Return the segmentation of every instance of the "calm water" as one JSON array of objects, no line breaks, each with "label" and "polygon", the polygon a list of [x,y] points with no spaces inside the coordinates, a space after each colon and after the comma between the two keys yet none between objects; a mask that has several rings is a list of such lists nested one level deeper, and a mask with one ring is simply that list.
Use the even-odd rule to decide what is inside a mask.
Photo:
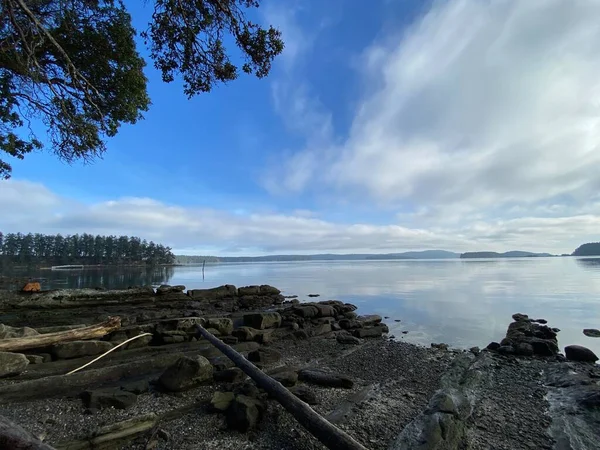
[{"label": "calm water", "polygon": [[[46,271],[31,275],[46,277],[45,288],[102,286],[113,288],[144,284],[182,284],[190,288],[206,288],[226,284],[238,285],[271,284],[281,289],[285,295],[298,295],[301,300],[307,300],[310,293],[322,294],[319,299],[339,299],[358,305],[360,314],[374,313],[390,317],[386,321],[395,337],[419,343],[445,342],[458,347],[484,346],[491,341],[502,339],[513,313],[520,312],[548,320],[550,325],[561,329],[559,345],[578,344],[585,345],[600,355],[600,338],[589,338],[582,334],[582,328],[600,328],[600,259],[550,258],[524,258],[520,259],[486,260],[357,261],[220,264],[206,266],[204,281],[201,267],[194,266],[167,268],[149,271],[143,269],[70,271]],[[401,331],[410,331],[406,336]]]}]

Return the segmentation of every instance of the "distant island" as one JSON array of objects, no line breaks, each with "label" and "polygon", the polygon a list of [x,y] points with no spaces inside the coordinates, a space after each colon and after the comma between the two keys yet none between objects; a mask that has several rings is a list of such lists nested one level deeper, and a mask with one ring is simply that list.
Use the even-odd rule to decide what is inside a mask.
[{"label": "distant island", "polygon": [[586,243],[579,246],[572,254],[572,256],[600,256],[600,242],[595,242],[593,243]]},{"label": "distant island", "polygon": [[489,252],[484,251],[480,252],[467,252],[460,255],[460,259],[485,258],[514,258],[537,257],[549,257],[556,256],[549,253],[540,253],[521,251],[510,251],[502,253],[494,252]]},{"label": "distant island", "polygon": [[272,255],[260,256],[224,257],[192,255],[175,255],[175,263],[184,265],[189,264],[201,264],[205,261],[209,263],[226,262],[275,262],[312,261],[326,261],[345,260],[349,261],[358,260],[386,260],[403,259],[407,260],[430,259],[458,259],[461,254],[442,250],[426,250],[424,251],[411,251],[399,253],[377,254],[323,254],[301,255]]}]

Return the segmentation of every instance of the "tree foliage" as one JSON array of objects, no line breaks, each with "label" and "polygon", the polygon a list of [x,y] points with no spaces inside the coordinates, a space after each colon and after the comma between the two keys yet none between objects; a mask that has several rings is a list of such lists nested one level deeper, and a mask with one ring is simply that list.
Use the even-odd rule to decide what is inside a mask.
[{"label": "tree foliage", "polygon": [[[136,123],[151,104],[146,89],[147,80],[143,71],[145,64],[135,45],[136,31],[131,24],[131,16],[121,2],[113,0],[0,0],[0,149],[12,157],[23,159],[26,154],[42,147],[42,141],[33,130],[32,119],[41,120],[47,131],[49,147],[63,160],[88,159],[101,155],[106,149],[105,141],[116,134],[123,123]],[[265,28],[250,21],[246,16],[251,9],[259,7],[259,0],[155,0],[152,20],[141,34],[149,48],[151,57],[167,83],[180,76],[184,83],[184,92],[189,97],[212,90],[215,84],[235,80],[241,71],[262,78],[270,72],[272,60],[284,49],[280,32],[273,27]],[[226,44],[229,38],[241,52],[243,62],[240,68],[234,63]],[[0,178],[10,178],[11,166],[0,157]]]},{"label": "tree foliage", "polygon": [[579,246],[572,254],[572,256],[600,256],[600,242],[594,242],[592,243],[586,243]]},{"label": "tree foliage", "polygon": [[0,231],[0,260],[5,263],[18,264],[47,264],[54,265],[73,264],[96,265],[143,264],[153,265],[158,264],[172,264],[175,259],[170,248],[150,241],[142,240],[138,237],[120,236],[94,236],[88,233],[63,236],[59,234],[54,235],[11,233],[3,235]]}]

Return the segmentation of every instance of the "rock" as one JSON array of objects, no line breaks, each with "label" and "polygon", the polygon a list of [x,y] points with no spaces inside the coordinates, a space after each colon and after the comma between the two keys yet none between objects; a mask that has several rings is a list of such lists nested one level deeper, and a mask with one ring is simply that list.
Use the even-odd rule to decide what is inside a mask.
[{"label": "rock", "polygon": [[259,398],[261,394],[260,390],[252,380],[249,380],[245,382],[234,386],[232,389],[235,395],[242,395],[247,396],[253,398]]},{"label": "rock", "polygon": [[44,363],[44,356],[38,355],[25,355],[28,360],[30,364],[39,364]]},{"label": "rock", "polygon": [[364,326],[376,325],[381,323],[382,319],[383,318],[379,315],[367,315],[363,316],[359,316],[358,319],[363,325]]},{"label": "rock", "polygon": [[279,352],[273,349],[269,348],[260,348],[254,351],[253,351],[248,354],[248,360],[253,362],[257,362],[263,364],[267,364],[274,363],[280,360],[282,356]]},{"label": "rock", "polygon": [[214,410],[223,412],[227,410],[235,398],[234,392],[224,392],[216,391],[213,395],[211,401],[211,405]]},{"label": "rock", "polygon": [[224,370],[214,372],[213,375],[215,382],[222,382],[233,383],[241,381],[246,377],[245,373],[240,369],[236,367],[232,367]]},{"label": "rock", "polygon": [[515,349],[515,353],[519,355],[526,356],[532,356],[534,353],[534,348],[532,344],[525,342],[521,342],[516,345]]},{"label": "rock", "polygon": [[362,328],[363,326],[362,322],[357,321],[359,320],[349,319],[344,319],[338,322],[341,328],[346,330]]},{"label": "rock", "polygon": [[235,297],[238,295],[238,291],[236,287],[232,285],[225,285],[210,289],[200,289],[188,290],[187,293],[188,296],[197,300],[217,300],[230,297]]},{"label": "rock", "polygon": [[313,391],[305,385],[301,385],[289,388],[290,392],[301,400],[310,405],[314,405],[319,404],[319,400]]},{"label": "rock", "polygon": [[226,418],[228,427],[243,432],[245,432],[255,427],[261,418],[264,411],[264,406],[262,402],[254,398],[243,395],[237,395],[227,410]]},{"label": "rock", "polygon": [[495,351],[499,349],[501,345],[497,342],[491,342],[486,348],[489,350]]},{"label": "rock", "polygon": [[515,353],[515,350],[513,346],[511,345],[502,345],[504,346],[500,346],[497,350],[499,353],[507,355],[510,355]]},{"label": "rock", "polygon": [[294,314],[304,318],[312,318],[317,316],[319,312],[319,311],[316,306],[310,305],[306,305],[304,306],[300,306],[294,307]]},{"label": "rock", "polygon": [[357,318],[358,316],[356,312],[352,311],[348,311],[343,314],[344,318],[352,320]]},{"label": "rock", "polygon": [[66,359],[77,358],[87,356],[93,356],[101,354],[113,348],[113,344],[107,341],[87,340],[85,341],[75,341],[60,343],[53,346],[51,350],[52,355],[58,359]]},{"label": "rock", "polygon": [[225,344],[230,345],[234,345],[238,344],[239,340],[237,337],[233,336],[225,336],[221,337],[221,339]]},{"label": "rock", "polygon": [[260,313],[247,314],[243,316],[244,325],[256,329],[261,330],[269,328],[276,328],[280,326],[282,321],[281,315],[276,312],[264,312]]},{"label": "rock", "polygon": [[[600,338],[600,330],[596,329],[584,329],[583,332],[583,334],[589,337],[591,337]],[[0,329],[0,337],[1,335],[1,327]]]},{"label": "rock", "polygon": [[158,381],[161,386],[167,390],[177,392],[193,386],[207,380],[212,379],[213,375],[213,369],[211,363],[204,357],[199,355],[194,357],[182,357],[176,363],[169,367],[163,372]]},{"label": "rock", "polygon": [[240,296],[244,296],[259,295],[260,293],[260,286],[256,285],[251,285],[253,286],[247,286],[238,288],[238,295]]},{"label": "rock", "polygon": [[318,309],[318,317],[332,317],[336,316],[336,310],[333,306],[325,304],[317,303],[313,305]]},{"label": "rock", "polygon": [[116,409],[125,409],[135,404],[138,396],[130,392],[118,389],[100,389],[98,390],[94,390],[86,391],[81,394],[81,397],[86,408],[95,409],[100,409],[112,407]]},{"label": "rock", "polygon": [[11,327],[0,323],[0,339],[7,339],[25,337],[39,335],[38,331],[32,328],[26,327]]},{"label": "rock", "polygon": [[458,415],[458,410],[456,405],[451,395],[446,392],[441,391],[435,394],[431,399],[426,410],[426,414],[432,414],[436,412]]},{"label": "rock", "polygon": [[556,342],[546,339],[537,338],[533,337],[534,338],[529,338],[528,343],[532,346],[534,350],[534,354],[545,356],[555,356],[558,352],[558,346]]},{"label": "rock", "polygon": [[531,321],[537,323],[542,324],[547,324],[547,320],[545,319],[536,319],[534,320]]},{"label": "rock", "polygon": [[239,341],[245,342],[249,341],[253,341],[256,335],[257,330],[254,329],[250,327],[245,326],[234,329],[232,332],[232,335],[238,338]]},{"label": "rock", "polygon": [[261,285],[260,288],[260,294],[263,295],[278,295],[282,292],[280,290],[272,286],[268,285]]},{"label": "rock", "polygon": [[320,369],[303,369],[298,372],[299,380],[309,383],[329,387],[344,388],[351,389],[354,384],[353,380],[345,376],[337,374],[326,372]]},{"label": "rock", "polygon": [[41,286],[39,282],[30,282],[25,284],[21,290],[23,292],[37,292],[41,291]]},{"label": "rock", "polygon": [[233,323],[232,319],[228,318],[207,318],[204,327],[208,329],[209,328],[213,328],[219,331],[220,335],[230,335],[233,330]]},{"label": "rock", "polygon": [[401,322],[401,320],[399,319],[395,319],[394,322]]},{"label": "rock", "polygon": [[286,387],[291,387],[297,384],[298,378],[298,373],[294,371],[286,371],[270,375],[273,379],[279,382]]},{"label": "rock", "polygon": [[184,291],[187,288],[183,285],[178,285],[174,286],[166,285],[161,285],[156,289],[156,293],[157,295],[161,295],[171,293],[176,293]]},{"label": "rock", "polygon": [[148,379],[140,379],[142,380],[128,382],[120,386],[120,389],[137,395],[148,392],[150,387]]},{"label": "rock", "polygon": [[341,344],[359,345],[361,343],[360,339],[354,336],[353,336],[346,332],[342,333],[338,333],[336,337],[337,342]]},{"label": "rock", "polygon": [[476,355],[480,353],[480,348],[476,346],[469,348],[469,350],[470,352]]},{"label": "rock", "polygon": [[407,334],[410,332],[408,330],[404,330],[403,332],[402,330],[402,334]]},{"label": "rock", "polygon": [[318,297],[321,295],[319,294],[308,294],[308,297],[315,298],[313,297]]},{"label": "rock", "polygon": [[315,326],[311,328],[309,334],[312,336],[317,336],[329,333],[333,330],[330,324],[324,323]]},{"label": "rock", "polygon": [[431,343],[431,348],[434,348],[442,350],[448,350],[449,348],[448,344],[444,343]]},{"label": "rock", "polygon": [[584,397],[579,400],[579,403],[583,406],[587,408],[592,408],[596,409],[600,408],[600,391],[596,391],[585,395]]},{"label": "rock", "polygon": [[575,345],[570,345],[565,347],[565,355],[568,360],[586,362],[595,362],[599,359],[591,350],[583,346]]},{"label": "rock", "polygon": [[27,367],[29,363],[28,358],[23,354],[18,353],[0,352],[0,377],[2,377],[19,374],[24,371]]},{"label": "rock", "polygon": [[388,327],[384,324],[378,324],[380,325],[365,327],[366,328],[354,329],[352,332],[353,335],[358,338],[376,337],[380,337],[384,333],[388,333],[389,331]]},{"label": "rock", "polygon": [[293,334],[292,334],[295,339],[301,340],[305,340],[309,338],[307,331],[303,330],[296,330],[298,331],[294,331]]},{"label": "rock", "polygon": [[513,320],[518,321],[528,321],[530,320],[527,314],[516,313],[512,315]]}]

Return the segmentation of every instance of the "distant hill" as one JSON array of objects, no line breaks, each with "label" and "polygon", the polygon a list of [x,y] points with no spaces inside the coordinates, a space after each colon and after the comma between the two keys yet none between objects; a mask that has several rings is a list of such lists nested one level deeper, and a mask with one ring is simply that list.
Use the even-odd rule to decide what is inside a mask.
[{"label": "distant hill", "polygon": [[445,259],[458,258],[460,254],[452,252],[440,250],[428,250],[424,251],[412,251],[400,253],[378,254],[324,254],[302,255],[271,255],[251,257],[223,257],[191,255],[176,255],[176,264],[202,264],[204,261],[209,262],[272,262],[279,261],[283,262],[300,261],[322,261],[345,260],[380,260],[403,259]]},{"label": "distant hill", "polygon": [[460,259],[485,258],[511,258],[534,257],[550,257],[555,255],[547,253],[538,253],[522,251],[509,251],[504,253],[492,252],[467,252],[460,255]]},{"label": "distant hill", "polygon": [[579,246],[572,254],[572,256],[600,256],[600,242],[596,242],[594,243],[586,243]]}]

